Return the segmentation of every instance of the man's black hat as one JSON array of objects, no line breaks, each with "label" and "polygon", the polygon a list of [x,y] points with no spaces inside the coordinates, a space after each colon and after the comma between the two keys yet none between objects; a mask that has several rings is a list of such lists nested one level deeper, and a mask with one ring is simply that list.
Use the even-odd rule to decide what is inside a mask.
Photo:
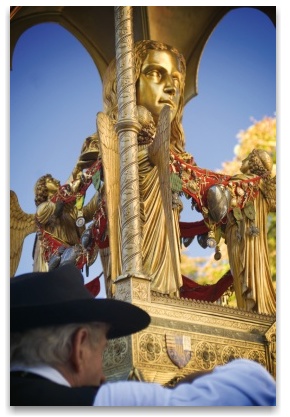
[{"label": "man's black hat", "polygon": [[83,277],[79,269],[72,265],[68,264],[48,272],[31,272],[11,278],[10,289],[10,332],[22,332],[34,328],[47,326],[62,325],[73,323],[102,322],[107,323],[111,326],[107,338],[111,339],[132,334],[146,328],[150,322],[150,316],[142,309],[127,302],[113,299],[102,299],[94,298],[90,292],[85,288]]}]

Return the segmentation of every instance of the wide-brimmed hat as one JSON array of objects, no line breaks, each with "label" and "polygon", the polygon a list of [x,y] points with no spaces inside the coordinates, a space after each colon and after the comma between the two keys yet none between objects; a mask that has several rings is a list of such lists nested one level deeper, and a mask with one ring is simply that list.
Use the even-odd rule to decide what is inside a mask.
[{"label": "wide-brimmed hat", "polygon": [[11,278],[10,289],[10,332],[22,332],[34,328],[47,326],[62,325],[73,323],[103,322],[111,325],[107,338],[110,339],[125,336],[139,331],[147,327],[150,322],[150,317],[144,310],[130,303],[113,299],[97,299],[85,288],[82,274],[74,265],[68,264],[48,272],[31,272]]}]

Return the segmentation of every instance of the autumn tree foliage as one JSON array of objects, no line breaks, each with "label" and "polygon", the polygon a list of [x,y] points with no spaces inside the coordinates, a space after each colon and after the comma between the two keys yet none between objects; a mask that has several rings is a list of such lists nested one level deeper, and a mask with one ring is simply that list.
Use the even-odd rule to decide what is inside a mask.
[{"label": "autumn tree foliage", "polygon": [[[272,175],[276,175],[276,117],[266,117],[259,121],[252,120],[252,125],[245,130],[238,133],[237,138],[237,144],[234,149],[235,156],[232,161],[227,161],[222,163],[222,169],[218,171],[231,175],[239,173],[242,160],[247,157],[250,152],[255,148],[266,150],[270,154],[273,159],[273,170]],[[217,261],[214,258],[214,250],[211,256],[204,257],[192,258],[186,255],[186,250],[183,251],[182,258],[182,273],[200,284],[211,284],[217,282],[222,276],[226,272],[230,269],[228,261],[227,248],[222,238],[219,244],[222,256],[221,260]],[[268,242],[270,258],[270,262],[273,280],[276,281],[276,213],[270,213],[268,216]],[[235,306],[234,293],[228,303]]]},{"label": "autumn tree foliage", "polygon": [[273,171],[273,175],[275,175],[276,169],[276,117],[266,117],[260,121],[252,120],[253,124],[245,131],[240,131],[237,136],[238,142],[234,149],[235,158],[231,161],[223,162],[221,171],[227,173],[225,174],[233,175],[239,172],[242,160],[247,157],[250,152],[255,148],[258,148],[267,151],[271,155],[274,164]]}]

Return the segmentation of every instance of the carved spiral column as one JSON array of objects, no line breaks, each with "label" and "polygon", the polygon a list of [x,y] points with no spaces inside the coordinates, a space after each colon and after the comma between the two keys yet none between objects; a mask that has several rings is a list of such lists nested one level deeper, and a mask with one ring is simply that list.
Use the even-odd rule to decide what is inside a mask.
[{"label": "carved spiral column", "polygon": [[[142,129],[138,122],[136,102],[133,27],[133,8],[126,6],[119,7],[115,6],[115,38],[117,82],[118,116],[116,127],[119,143],[120,165],[120,202],[122,273],[115,281],[115,295],[116,299],[134,303],[144,308],[142,304],[150,300],[150,281],[143,273],[142,255],[141,250],[142,246],[141,237],[138,153],[137,133]],[[120,379],[128,378],[128,375],[138,374],[136,367],[136,352],[134,353],[133,344],[137,341],[138,335],[133,335],[123,339],[123,347],[126,351],[122,362],[117,364],[108,361],[106,368],[108,376],[113,373],[115,379],[118,374]],[[119,358],[119,345],[113,345],[112,349]],[[120,339],[115,342],[120,344]],[[112,353],[109,357],[113,357]]]},{"label": "carved spiral column", "polygon": [[122,275],[142,273],[141,241],[140,224],[139,186],[138,165],[138,151],[137,134],[140,129],[137,117],[135,85],[134,65],[132,25],[132,7],[127,6],[121,7],[115,6],[115,15],[116,47],[117,77],[118,113],[118,122],[116,128],[119,140],[120,158],[121,206],[122,254]]}]

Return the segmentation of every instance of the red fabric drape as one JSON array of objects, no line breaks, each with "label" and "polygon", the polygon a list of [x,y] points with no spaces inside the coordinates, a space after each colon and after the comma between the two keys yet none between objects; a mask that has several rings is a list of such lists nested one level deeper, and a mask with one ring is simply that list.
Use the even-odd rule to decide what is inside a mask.
[{"label": "red fabric drape", "polygon": [[85,286],[95,298],[99,293],[100,291],[100,276],[103,274],[101,274],[89,282],[85,284]]},{"label": "red fabric drape", "polygon": [[230,271],[223,275],[217,283],[209,285],[200,285],[188,278],[182,275],[183,281],[183,285],[180,289],[180,297],[185,298],[199,300],[211,302],[217,301],[223,294],[233,283],[233,279],[232,275]]},{"label": "red fabric drape", "polygon": [[[200,285],[188,278],[182,275],[183,285],[180,289],[180,297],[185,298],[213,302],[219,299],[227,289],[231,286],[233,282],[233,278],[229,270],[217,283],[210,285]],[[100,280],[101,274],[89,282],[84,285],[91,293],[95,297],[99,294],[100,290]]]},{"label": "red fabric drape", "polygon": [[180,234],[182,238],[191,238],[197,236],[195,235],[200,235],[208,232],[209,230],[204,221],[205,220],[200,220],[202,221],[192,222],[179,222],[180,230]]}]

